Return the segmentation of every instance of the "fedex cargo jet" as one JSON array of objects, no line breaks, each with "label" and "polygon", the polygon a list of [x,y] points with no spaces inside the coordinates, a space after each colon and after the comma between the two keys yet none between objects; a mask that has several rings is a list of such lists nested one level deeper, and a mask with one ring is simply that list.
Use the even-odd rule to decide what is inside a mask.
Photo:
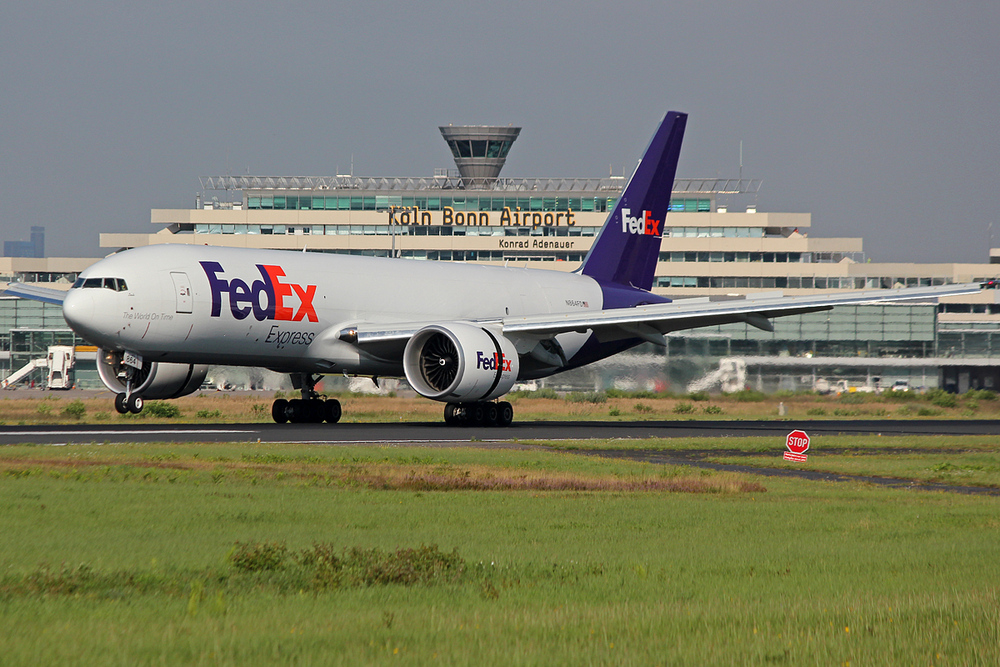
[{"label": "fedex cargo jet", "polygon": [[[97,365],[103,382],[115,392],[118,412],[141,412],[144,399],[180,397],[198,390],[210,364],[264,367],[290,375],[302,399],[273,401],[272,416],[276,422],[338,422],[342,412],[338,400],[322,400],[313,387],[324,373],[405,378],[421,396],[445,403],[444,420],[454,424],[509,425],[514,417],[511,404],[500,399],[519,380],[540,378],[597,361],[647,341],[662,344],[664,333],[740,321],[770,331],[770,318],[829,309],[840,304],[870,303],[978,292],[980,285],[861,291],[823,296],[784,297],[773,294],[721,302],[693,299],[675,301],[650,293],[687,117],[671,111],[663,118],[638,166],[578,270],[572,273],[427,261],[186,245],[157,245],[120,252],[87,268],[62,300],[65,319],[80,336],[100,348]],[[59,300],[61,293],[11,284],[7,292],[31,298]]]}]

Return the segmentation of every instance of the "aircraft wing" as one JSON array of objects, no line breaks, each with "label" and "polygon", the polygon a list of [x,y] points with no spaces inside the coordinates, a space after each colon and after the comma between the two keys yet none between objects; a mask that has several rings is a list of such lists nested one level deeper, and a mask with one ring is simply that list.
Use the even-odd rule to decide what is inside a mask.
[{"label": "aircraft wing", "polygon": [[[745,298],[717,301],[702,298],[680,299],[672,302],[627,308],[549,314],[474,321],[477,325],[498,327],[505,335],[547,337],[566,332],[595,330],[602,339],[635,337],[662,343],[662,334],[680,330],[731,323],[744,322],[766,331],[773,330],[770,318],[828,310],[836,306],[885,303],[909,300],[935,300],[940,297],[977,293],[982,289],[979,283],[857,291],[831,294],[787,297],[775,292],[752,294]],[[411,322],[407,323],[367,323],[338,331],[339,339],[362,345],[404,341],[431,322]]]},{"label": "aircraft wing", "polygon": [[8,283],[5,289],[0,294],[53,304],[62,304],[66,294],[65,290],[51,288],[47,288],[23,283]]},{"label": "aircraft wing", "polygon": [[654,304],[632,308],[603,310],[592,313],[572,313],[504,319],[503,332],[508,333],[556,333],[615,327],[628,331],[632,327],[638,327],[637,336],[648,327],[661,334],[686,329],[730,323],[745,322],[766,331],[774,330],[770,323],[771,318],[826,310],[843,305],[871,304],[923,299],[928,300],[949,296],[977,293],[982,289],[978,283],[929,287],[870,290],[823,295],[786,297],[774,292],[748,296],[744,299],[709,301],[705,299],[681,299],[665,304]]}]

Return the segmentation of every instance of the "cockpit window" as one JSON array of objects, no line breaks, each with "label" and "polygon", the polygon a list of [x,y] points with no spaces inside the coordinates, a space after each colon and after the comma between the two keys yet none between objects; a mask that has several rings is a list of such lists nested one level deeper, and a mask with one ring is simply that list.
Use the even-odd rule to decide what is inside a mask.
[{"label": "cockpit window", "polygon": [[109,289],[113,291],[123,292],[128,290],[125,280],[121,278],[79,278],[73,283],[73,288],[98,288]]}]

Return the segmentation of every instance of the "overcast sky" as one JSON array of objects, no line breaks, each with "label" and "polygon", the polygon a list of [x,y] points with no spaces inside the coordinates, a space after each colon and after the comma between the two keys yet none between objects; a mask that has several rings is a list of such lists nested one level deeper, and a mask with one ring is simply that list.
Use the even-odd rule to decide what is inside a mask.
[{"label": "overcast sky", "polygon": [[443,124],[512,124],[524,127],[503,171],[506,176],[599,177],[635,164],[663,112],[672,108],[690,113],[678,177],[737,176],[742,139],[745,177],[763,179],[759,210],[813,213],[812,237],[861,236],[871,261],[986,262],[1000,178],[1000,2],[976,0],[951,6],[925,0],[821,3],[751,2],[517,2],[336,3],[307,0],[283,3],[107,2],[56,3],[42,0],[6,5],[0,38],[0,240],[28,240],[30,225],[45,225],[48,256],[100,256],[99,231],[150,232],[150,208],[192,208],[201,176],[233,174],[327,176],[350,169],[362,176],[423,176],[454,163],[436,127]]}]

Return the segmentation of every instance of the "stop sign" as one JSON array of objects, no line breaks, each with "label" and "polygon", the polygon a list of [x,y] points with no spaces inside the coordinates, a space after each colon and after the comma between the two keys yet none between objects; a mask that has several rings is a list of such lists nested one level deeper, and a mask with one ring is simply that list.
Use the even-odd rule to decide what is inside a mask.
[{"label": "stop sign", "polygon": [[786,436],[786,446],[789,451],[795,454],[804,454],[809,448],[810,440],[808,435],[803,430],[794,430]]}]

